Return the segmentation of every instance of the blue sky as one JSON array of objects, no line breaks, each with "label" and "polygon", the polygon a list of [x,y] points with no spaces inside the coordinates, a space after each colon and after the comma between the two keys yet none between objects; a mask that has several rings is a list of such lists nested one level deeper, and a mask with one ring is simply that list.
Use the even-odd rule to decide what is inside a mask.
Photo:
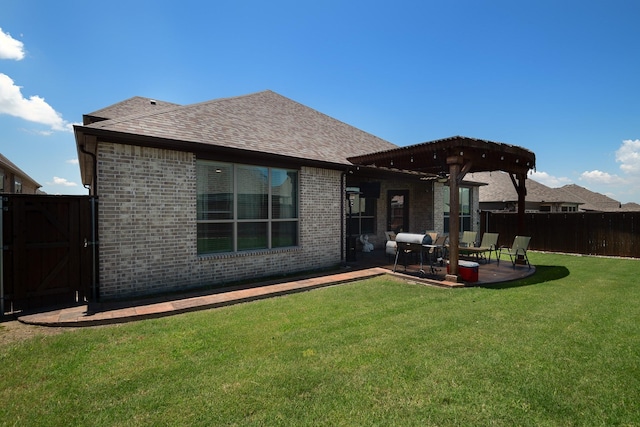
[{"label": "blue sky", "polygon": [[295,1],[189,1],[173,2],[114,0],[107,2],[0,0],[0,151],[43,186],[49,194],[87,194],[80,181],[74,137],[69,125],[81,122],[83,115],[136,95],[182,104],[271,90],[401,146],[459,135],[523,146],[537,153],[537,169],[532,178],[553,187],[574,183],[625,202],[640,202],[640,2],[636,0],[570,1],[559,0],[513,1],[452,0],[388,1],[333,0]]}]

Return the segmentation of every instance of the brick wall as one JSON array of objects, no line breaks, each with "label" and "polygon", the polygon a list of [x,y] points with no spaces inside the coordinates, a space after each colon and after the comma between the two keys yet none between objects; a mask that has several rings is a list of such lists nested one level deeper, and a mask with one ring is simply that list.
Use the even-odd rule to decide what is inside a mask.
[{"label": "brick wall", "polygon": [[[409,193],[409,230],[406,232],[417,233],[423,233],[428,230],[435,230],[442,234],[443,228],[443,221],[439,216],[434,214],[433,203],[434,205],[434,192],[433,183],[413,179],[407,180],[396,179],[381,181],[381,188],[380,197],[377,201],[376,210],[376,234],[369,236],[369,242],[373,244],[375,248],[383,249],[386,239],[384,232],[388,230],[387,222],[388,218],[387,206],[388,190],[407,190]],[[438,221],[441,225],[438,229]],[[443,212],[441,211],[435,210],[435,212]]]},{"label": "brick wall", "polygon": [[297,248],[243,252],[236,254],[198,256],[196,244],[197,235],[196,218],[196,159],[193,153],[182,152],[101,142],[98,148],[98,167],[100,279],[100,295],[103,300],[182,290],[205,286],[221,286],[233,282],[334,266],[340,262],[340,203],[341,199],[340,172],[313,168],[301,168],[300,175],[300,244]]},{"label": "brick wall", "polygon": [[189,153],[118,144],[100,143],[98,149],[98,167],[100,279],[101,297],[106,299],[124,296],[158,292],[168,288],[179,288],[191,284],[189,264],[196,256],[196,234],[195,215],[196,203],[195,180],[195,155]]},{"label": "brick wall", "polygon": [[[375,248],[384,248],[386,238],[384,233],[387,229],[387,190],[409,190],[409,232],[416,233],[423,233],[427,231],[435,231],[440,234],[444,234],[444,191],[449,192],[449,187],[444,184],[433,181],[418,181],[414,179],[406,180],[397,179],[381,181],[381,190],[380,197],[377,202],[376,213],[376,234],[369,236],[369,241],[374,244]],[[471,187],[472,193],[472,225],[474,231],[479,231],[479,192],[478,187]]]}]

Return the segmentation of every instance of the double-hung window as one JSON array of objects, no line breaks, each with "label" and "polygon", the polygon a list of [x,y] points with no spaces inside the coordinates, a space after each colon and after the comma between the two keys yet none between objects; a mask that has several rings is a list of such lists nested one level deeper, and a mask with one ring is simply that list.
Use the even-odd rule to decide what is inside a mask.
[{"label": "double-hung window", "polygon": [[219,253],[298,246],[298,171],[293,170],[201,160],[197,160],[197,245],[199,254]]}]

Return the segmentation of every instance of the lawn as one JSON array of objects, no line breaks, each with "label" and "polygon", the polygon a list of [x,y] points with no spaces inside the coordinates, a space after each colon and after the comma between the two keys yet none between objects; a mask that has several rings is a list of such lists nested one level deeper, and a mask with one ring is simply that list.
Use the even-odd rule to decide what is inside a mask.
[{"label": "lawn", "polygon": [[246,425],[407,426],[585,426],[640,425],[640,261],[532,253],[530,259],[539,271],[528,279],[490,287],[443,289],[408,283],[385,277],[227,307],[123,325],[69,331],[55,336],[41,336],[0,348],[0,424],[26,426]]}]

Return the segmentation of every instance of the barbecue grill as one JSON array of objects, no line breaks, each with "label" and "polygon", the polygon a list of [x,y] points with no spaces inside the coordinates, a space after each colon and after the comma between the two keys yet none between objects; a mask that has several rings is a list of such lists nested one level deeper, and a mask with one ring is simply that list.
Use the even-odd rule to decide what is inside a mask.
[{"label": "barbecue grill", "polygon": [[[434,245],[431,236],[428,234],[406,233],[398,233],[395,239],[396,245],[396,256],[393,271],[396,271],[398,261],[401,251],[405,259],[405,272],[406,270],[406,258],[410,253],[418,254],[420,258],[420,266],[419,275],[426,275],[423,268],[424,258],[424,253],[429,254],[431,250],[438,246]],[[436,271],[433,263],[433,259],[430,265],[430,270],[433,275]]]}]

